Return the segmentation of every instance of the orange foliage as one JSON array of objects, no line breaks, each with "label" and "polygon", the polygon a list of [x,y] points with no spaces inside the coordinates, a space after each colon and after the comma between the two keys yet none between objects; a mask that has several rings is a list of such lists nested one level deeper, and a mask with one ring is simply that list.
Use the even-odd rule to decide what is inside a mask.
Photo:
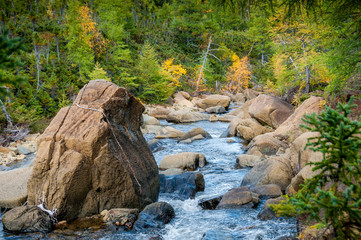
[{"label": "orange foliage", "polygon": [[232,60],[233,64],[229,67],[227,75],[227,83],[224,89],[229,91],[232,92],[237,92],[243,88],[248,88],[248,84],[251,77],[251,73],[249,65],[248,57],[246,56],[241,59],[235,54],[232,55]]},{"label": "orange foliage", "polygon": [[80,26],[82,30],[81,38],[93,49],[97,56],[100,56],[105,51],[106,41],[98,30],[96,26],[96,23],[92,20],[91,15],[90,9],[86,6],[83,6],[79,8],[78,13],[79,11],[78,21],[80,22]]}]

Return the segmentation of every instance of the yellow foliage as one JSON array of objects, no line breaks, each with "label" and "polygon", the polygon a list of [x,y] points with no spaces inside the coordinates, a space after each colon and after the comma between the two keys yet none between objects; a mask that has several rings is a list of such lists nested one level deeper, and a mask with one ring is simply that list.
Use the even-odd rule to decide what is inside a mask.
[{"label": "yellow foliage", "polygon": [[250,70],[248,57],[246,56],[241,59],[234,53],[231,57],[232,62],[233,62],[232,66],[229,67],[227,75],[227,84],[224,88],[224,89],[232,92],[236,92],[240,90],[242,88],[248,88],[249,81],[251,77],[251,70]]},{"label": "yellow foliage", "polygon": [[179,80],[182,76],[186,75],[187,72],[186,71],[180,64],[178,65],[173,64],[174,59],[172,58],[165,60],[161,66],[161,73],[171,80],[174,85],[178,87],[181,85]]},{"label": "yellow foliage", "polygon": [[90,9],[86,6],[83,6],[78,9],[79,16],[78,17],[78,21],[80,22],[80,26],[82,30],[82,33],[80,37],[84,40],[86,44],[90,46],[95,52],[98,56],[102,54],[105,51],[106,41],[98,30],[96,26],[96,23],[92,20],[91,15]]}]

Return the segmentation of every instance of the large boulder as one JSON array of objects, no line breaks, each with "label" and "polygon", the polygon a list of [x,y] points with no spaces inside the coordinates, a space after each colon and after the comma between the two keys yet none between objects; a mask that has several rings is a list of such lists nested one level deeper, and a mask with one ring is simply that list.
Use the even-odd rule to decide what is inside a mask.
[{"label": "large boulder", "polygon": [[51,231],[53,227],[53,223],[51,218],[49,214],[43,211],[37,206],[30,206],[29,205],[25,206],[17,207],[5,213],[2,218],[2,222],[5,229],[12,232],[30,233],[31,232],[47,232]]},{"label": "large boulder", "polygon": [[237,208],[245,206],[252,207],[256,206],[258,204],[259,200],[258,195],[250,191],[249,187],[242,186],[244,187],[234,188],[230,190],[223,196],[221,201],[220,202],[217,207],[217,209],[230,208]]},{"label": "large boulder", "polygon": [[0,171],[0,208],[14,208],[23,205],[26,201],[28,195],[27,192],[27,182],[30,175],[32,171],[32,167],[25,168],[21,168],[8,171]]},{"label": "large boulder", "polygon": [[206,163],[206,159],[204,155],[204,154],[199,153],[187,152],[184,152],[176,154],[172,155],[169,155],[163,158],[159,165],[159,169],[164,170],[166,170],[172,168],[179,168],[185,170],[193,171],[197,169],[199,167],[204,167]]},{"label": "large boulder", "polygon": [[241,186],[249,186],[253,188],[257,186],[271,184],[276,184],[280,187],[283,192],[287,187],[290,183],[292,178],[293,178],[294,174],[293,170],[288,161],[288,159],[285,159],[280,156],[275,156],[260,162],[253,167],[245,176],[242,181]]},{"label": "large boulder", "polygon": [[145,127],[147,125],[160,125],[160,124],[159,120],[154,117],[150,116],[146,114],[143,114],[142,117],[143,121],[142,122],[142,127]]},{"label": "large boulder", "polygon": [[294,112],[291,116],[288,117],[286,121],[285,121],[275,130],[275,134],[278,135],[284,135],[289,136],[289,140],[292,141],[296,138],[302,134],[300,124],[305,124],[302,120],[305,114],[309,115],[313,113],[318,114],[322,111],[321,103],[322,99],[321,97],[316,97],[312,96],[301,104]]},{"label": "large boulder", "polygon": [[251,155],[264,156],[268,156],[275,155],[281,148],[284,149],[288,148],[288,145],[282,141],[274,137],[272,133],[265,133],[267,134],[260,135],[255,137],[250,143],[247,147],[248,151],[247,150],[247,154]]},{"label": "large boulder", "polygon": [[158,168],[151,151],[140,130],[140,119],[145,107],[125,89],[104,80],[95,80],[88,83],[79,93],[73,105],[61,109],[38,140],[38,150],[31,175],[28,182],[28,204],[36,204],[39,197],[45,194],[45,201],[50,209],[57,208],[58,220],[66,220],[98,214],[105,209],[120,208],[143,208],[150,203],[157,201],[159,192]]},{"label": "large boulder", "polygon": [[250,119],[243,119],[240,121],[239,122],[236,129],[237,133],[237,136],[239,136],[248,141],[251,141],[254,137],[267,133],[271,131],[271,129],[265,127],[260,124],[257,120],[249,118]]},{"label": "large boulder", "polygon": [[259,197],[272,198],[281,196],[282,194],[281,188],[278,185],[274,184],[266,184],[268,185],[263,185],[254,187],[251,191],[259,195]]},{"label": "large boulder", "polygon": [[257,97],[249,108],[249,114],[254,118],[263,123],[275,128],[279,127],[294,111],[293,106],[286,102],[276,97],[262,94]]},{"label": "large boulder", "polygon": [[203,109],[206,109],[211,107],[220,106],[224,107],[226,110],[229,107],[231,100],[229,96],[227,96],[215,94],[216,95],[210,95],[196,102],[197,106]]},{"label": "large boulder", "polygon": [[252,89],[245,89],[243,92],[243,93],[245,97],[247,101],[248,99],[248,101],[256,98],[259,94],[260,93]]},{"label": "large boulder", "polygon": [[134,227],[137,231],[149,231],[149,229],[155,229],[164,227],[164,225],[170,222],[175,216],[175,212],[172,206],[169,204],[165,202],[157,202],[149,205],[140,213],[138,219],[135,224]]},{"label": "large boulder", "polygon": [[170,112],[167,117],[166,119],[168,122],[181,123],[187,123],[200,121],[209,120],[209,115],[204,113],[190,111],[188,108],[187,110],[171,111]]},{"label": "large boulder", "polygon": [[174,103],[179,106],[184,107],[193,108],[194,106],[192,102],[190,101],[191,97],[188,92],[182,91],[181,91],[174,94]]},{"label": "large boulder", "polygon": [[169,195],[173,198],[184,200],[191,198],[194,198],[197,192],[204,191],[205,185],[204,177],[201,173],[197,172],[187,172],[182,174],[169,176],[159,175],[160,181],[160,191],[162,194]]},{"label": "large boulder", "polygon": [[320,170],[312,171],[313,166],[310,166],[308,165],[303,168],[297,174],[294,178],[293,177],[289,186],[288,186],[286,190],[287,194],[293,194],[299,191],[302,187],[301,185],[302,185],[305,183],[306,179],[309,179],[317,175],[322,171]]}]

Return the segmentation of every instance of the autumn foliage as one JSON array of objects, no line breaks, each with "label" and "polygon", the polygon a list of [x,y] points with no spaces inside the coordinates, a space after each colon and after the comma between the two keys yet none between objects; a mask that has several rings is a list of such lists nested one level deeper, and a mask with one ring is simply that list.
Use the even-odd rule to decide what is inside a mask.
[{"label": "autumn foliage", "polygon": [[227,90],[231,92],[237,92],[243,88],[248,88],[249,81],[251,77],[251,74],[249,61],[247,56],[244,57],[240,59],[236,54],[232,54],[232,60],[233,64],[229,67],[228,72],[226,77],[227,81],[225,86],[225,90]]}]

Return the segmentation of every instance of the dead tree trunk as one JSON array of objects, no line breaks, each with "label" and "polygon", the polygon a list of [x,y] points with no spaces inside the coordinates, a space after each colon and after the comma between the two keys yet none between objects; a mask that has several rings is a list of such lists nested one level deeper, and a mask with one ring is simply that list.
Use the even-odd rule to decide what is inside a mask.
[{"label": "dead tree trunk", "polygon": [[306,64],[305,70],[306,74],[306,93],[309,93],[310,91],[310,68],[308,64],[307,65],[306,51],[305,47],[305,43],[304,41],[302,42],[303,52]]},{"label": "dead tree trunk", "polygon": [[5,115],[6,119],[8,123],[8,126],[11,130],[13,127],[12,120],[10,116],[7,111],[5,106],[1,99],[0,98],[0,102],[1,108]]},{"label": "dead tree trunk", "polygon": [[196,91],[197,93],[199,89],[199,85],[202,78],[202,75],[204,71],[205,67],[207,63],[207,60],[210,49],[211,44],[212,40],[210,36],[209,41],[206,52],[204,56],[201,68],[197,79],[196,87]]},{"label": "dead tree trunk", "polygon": [[36,58],[37,76],[36,78],[37,80],[37,85],[36,90],[38,90],[40,86],[40,50],[39,46],[34,45],[34,49]]}]

